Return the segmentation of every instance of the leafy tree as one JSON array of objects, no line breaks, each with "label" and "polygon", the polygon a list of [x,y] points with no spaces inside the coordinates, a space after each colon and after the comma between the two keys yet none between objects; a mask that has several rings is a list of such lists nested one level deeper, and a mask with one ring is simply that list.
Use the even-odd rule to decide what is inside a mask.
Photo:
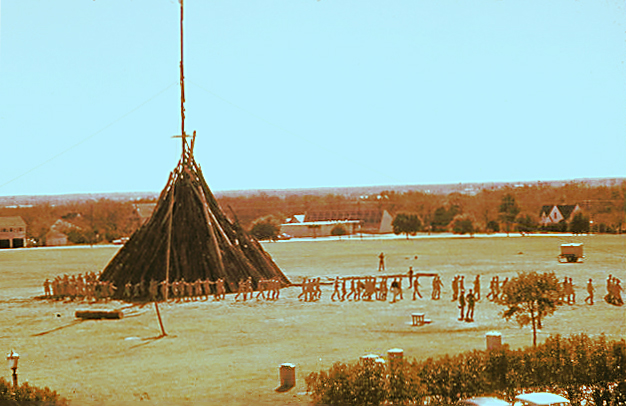
[{"label": "leafy tree", "polygon": [[394,219],[392,223],[393,232],[397,235],[402,233],[406,234],[407,239],[409,238],[409,234],[413,235],[417,232],[421,230],[422,224],[420,219],[416,214],[398,213]]},{"label": "leafy tree", "polygon": [[346,235],[349,233],[348,232],[343,224],[337,224],[332,228],[330,233],[331,233],[332,236],[341,236]]},{"label": "leafy tree", "polygon": [[500,231],[500,227],[498,222],[494,220],[490,220],[489,222],[488,220],[486,227],[488,231],[493,232],[498,232]]},{"label": "leafy tree", "polygon": [[542,319],[554,313],[557,307],[560,303],[559,299],[561,290],[561,286],[554,272],[540,274],[534,271],[532,272],[520,272],[517,277],[513,278],[504,286],[502,298],[502,304],[507,307],[502,316],[508,320],[514,317],[520,326],[525,326],[531,323],[533,334],[533,346],[536,347],[537,341],[537,328],[540,328]]},{"label": "leafy tree", "polygon": [[466,234],[470,234],[470,236],[473,236],[475,229],[473,220],[469,216],[461,215],[454,218],[452,227],[453,229],[453,233],[462,235]]},{"label": "leafy tree", "polygon": [[441,206],[436,209],[434,213],[433,219],[431,223],[433,231],[441,231],[445,230],[453,219],[460,211],[460,207],[457,205],[452,205],[447,208],[445,206]]},{"label": "leafy tree", "polygon": [[580,212],[575,214],[571,221],[569,225],[569,230],[574,234],[579,234],[588,233],[590,228],[589,218],[585,216]]},{"label": "leafy tree", "polygon": [[510,194],[507,194],[503,196],[499,209],[500,217],[506,225],[506,231],[508,236],[511,228],[511,224],[512,224],[519,213],[520,209],[516,202],[515,197]]},{"label": "leafy tree", "polygon": [[280,221],[273,216],[266,216],[258,219],[253,223],[250,233],[258,240],[276,240],[278,235],[280,231]]}]

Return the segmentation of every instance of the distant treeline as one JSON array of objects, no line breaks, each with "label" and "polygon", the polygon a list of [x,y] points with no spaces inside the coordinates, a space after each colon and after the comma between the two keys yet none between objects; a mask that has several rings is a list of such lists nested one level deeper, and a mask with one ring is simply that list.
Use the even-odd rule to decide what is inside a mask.
[{"label": "distant treeline", "polygon": [[[322,210],[386,210],[393,216],[399,213],[412,213],[418,216],[425,231],[450,231],[452,218],[461,216],[472,221],[475,232],[494,231],[502,221],[501,205],[505,196],[512,196],[519,209],[516,217],[530,233],[537,228],[541,207],[545,205],[579,205],[585,215],[591,222],[591,231],[615,233],[626,228],[626,180],[620,184],[611,186],[594,186],[584,182],[571,182],[558,187],[540,183],[516,187],[508,186],[461,193],[436,194],[423,191],[396,192],[391,190],[369,195],[359,196],[329,193],[325,195],[300,193],[289,194],[284,192],[280,195],[261,192],[238,196],[228,195],[219,197],[218,201],[226,214],[249,230],[259,218],[285,219],[293,215]],[[62,220],[59,226],[73,243],[99,243],[130,235],[140,226],[140,219],[135,208],[136,203],[155,202],[150,199],[122,201],[103,198],[98,200],[80,201],[63,204],[35,204],[30,207],[0,207],[0,216],[21,216],[27,224],[27,237],[39,245],[43,244],[52,226]],[[556,227],[553,231],[567,231]]]},{"label": "distant treeline", "polygon": [[[242,225],[249,228],[257,219],[270,216],[283,219],[296,214],[303,214],[310,211],[327,210],[362,210],[375,209],[386,210],[393,216],[399,213],[413,213],[418,215],[425,230],[436,231],[447,231],[454,217],[461,216],[471,219],[477,231],[493,231],[497,224],[502,222],[500,209],[504,197],[508,195],[513,197],[520,210],[516,217],[529,227],[526,231],[534,231],[532,226],[537,226],[541,209],[545,205],[579,205],[585,216],[591,220],[594,232],[617,232],[626,225],[626,181],[618,185],[610,186],[592,186],[583,182],[573,182],[557,187],[541,183],[516,187],[511,186],[482,190],[470,193],[435,194],[419,191],[398,192],[392,191],[383,191],[378,194],[359,196],[331,194],[323,195],[288,195],[280,196],[263,193],[247,196],[227,196],[217,199],[229,215],[234,212]],[[567,231],[559,228],[547,231]]]}]

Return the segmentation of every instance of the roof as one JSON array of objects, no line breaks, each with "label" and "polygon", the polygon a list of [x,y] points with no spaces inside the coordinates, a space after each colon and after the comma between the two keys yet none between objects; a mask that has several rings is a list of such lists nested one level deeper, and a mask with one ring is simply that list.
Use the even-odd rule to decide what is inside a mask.
[{"label": "roof", "polygon": [[510,403],[498,398],[492,397],[474,397],[472,398],[465,399],[460,402],[461,405],[491,406],[510,406]]},{"label": "roof", "polygon": [[563,218],[567,220],[578,205],[543,205],[540,211],[539,217],[544,216],[542,215],[548,216],[555,206],[557,208],[561,214],[562,214]]},{"label": "roof", "polygon": [[285,223],[280,225],[283,226],[288,225],[292,226],[307,227],[312,227],[328,225],[347,224],[357,224],[361,223],[357,220],[330,220],[328,221],[311,221],[299,223]]},{"label": "roof", "polygon": [[0,217],[0,227],[26,227],[26,224],[23,219],[19,216],[13,216],[11,217]]},{"label": "roof", "polygon": [[541,216],[545,214],[545,216],[548,216],[550,212],[554,206],[555,205],[543,205],[540,212],[540,216]]},{"label": "roof", "polygon": [[383,215],[383,210],[323,210],[319,211],[315,211],[307,212],[305,218],[304,222],[325,221],[350,220],[359,220],[365,223],[380,223]]},{"label": "roof", "polygon": [[543,405],[566,404],[570,404],[569,400],[559,395],[554,394],[545,392],[537,392],[531,393],[521,394],[515,397],[515,400],[526,402],[536,405]]},{"label": "roof", "polygon": [[564,219],[568,219],[577,206],[578,205],[558,205],[557,207],[561,213],[563,215]]},{"label": "roof", "polygon": [[140,204],[135,204],[135,207],[137,212],[141,219],[142,218],[149,218],[152,214],[156,206],[156,203],[138,203]]}]

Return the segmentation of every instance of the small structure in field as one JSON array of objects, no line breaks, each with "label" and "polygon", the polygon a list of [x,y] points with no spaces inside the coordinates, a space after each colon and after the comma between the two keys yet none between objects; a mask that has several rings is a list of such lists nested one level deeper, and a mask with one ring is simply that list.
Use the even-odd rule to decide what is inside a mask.
[{"label": "small structure in field", "polygon": [[563,263],[566,262],[568,263],[583,262],[584,258],[583,251],[583,243],[571,243],[567,244],[561,244],[561,254],[557,257],[559,262]]}]

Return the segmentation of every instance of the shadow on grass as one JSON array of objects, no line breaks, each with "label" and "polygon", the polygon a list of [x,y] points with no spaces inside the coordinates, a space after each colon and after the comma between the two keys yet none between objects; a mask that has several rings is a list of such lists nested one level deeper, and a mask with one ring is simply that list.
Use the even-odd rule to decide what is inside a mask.
[{"label": "shadow on grass", "polygon": [[159,336],[143,338],[139,339],[144,342],[129,347],[129,349],[133,349],[145,346],[153,343],[161,339],[166,338],[175,338],[176,336],[163,335],[159,335]]},{"label": "shadow on grass", "polygon": [[76,320],[68,324],[61,326],[55,328],[50,330],[34,334],[30,335],[33,337],[41,336],[73,326],[81,323],[87,320]]}]

